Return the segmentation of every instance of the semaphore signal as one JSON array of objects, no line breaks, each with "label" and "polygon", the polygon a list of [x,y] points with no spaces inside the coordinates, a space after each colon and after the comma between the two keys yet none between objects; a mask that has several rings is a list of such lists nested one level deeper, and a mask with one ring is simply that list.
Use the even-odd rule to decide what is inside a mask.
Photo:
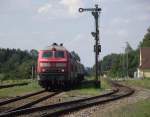
[{"label": "semaphore signal", "polygon": [[97,87],[100,83],[100,87],[101,87],[101,83],[100,79],[98,79],[99,74],[98,74],[100,70],[99,71],[98,60],[99,54],[101,51],[101,46],[99,42],[99,28],[98,21],[99,15],[101,11],[101,7],[100,9],[96,3],[95,8],[79,8],[79,12],[82,13],[83,12],[90,11],[94,17],[95,21],[95,28],[96,26],[95,32],[90,33],[92,34],[92,35],[95,39],[94,51],[95,53],[95,65],[96,71],[95,69],[96,72],[95,73],[96,81],[99,81],[97,82],[96,83]]}]

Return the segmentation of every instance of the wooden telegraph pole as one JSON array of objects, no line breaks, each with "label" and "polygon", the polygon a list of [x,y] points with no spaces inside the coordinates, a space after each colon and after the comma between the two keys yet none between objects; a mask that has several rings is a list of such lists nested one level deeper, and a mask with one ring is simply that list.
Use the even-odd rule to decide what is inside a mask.
[{"label": "wooden telegraph pole", "polygon": [[98,23],[99,15],[101,11],[101,7],[100,9],[96,3],[95,8],[79,8],[79,12],[90,11],[94,17],[95,21],[95,32],[90,33],[92,34],[92,35],[95,39],[94,51],[95,53],[95,72],[96,86],[101,87],[101,82],[99,78],[98,80],[98,78],[100,74],[99,75],[100,70],[99,69],[100,67],[98,65],[98,58],[99,54],[101,51],[101,46],[99,42],[99,27]]}]

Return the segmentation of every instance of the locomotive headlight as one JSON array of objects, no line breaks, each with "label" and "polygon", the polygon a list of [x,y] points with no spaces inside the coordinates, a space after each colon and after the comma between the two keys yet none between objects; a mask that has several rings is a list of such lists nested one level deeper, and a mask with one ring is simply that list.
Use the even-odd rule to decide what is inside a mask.
[{"label": "locomotive headlight", "polygon": [[40,63],[40,67],[50,67],[51,66],[50,63]]},{"label": "locomotive headlight", "polygon": [[63,69],[61,69],[61,72],[65,72],[65,70]]},{"label": "locomotive headlight", "polygon": [[56,63],[56,67],[66,67],[66,63]]}]

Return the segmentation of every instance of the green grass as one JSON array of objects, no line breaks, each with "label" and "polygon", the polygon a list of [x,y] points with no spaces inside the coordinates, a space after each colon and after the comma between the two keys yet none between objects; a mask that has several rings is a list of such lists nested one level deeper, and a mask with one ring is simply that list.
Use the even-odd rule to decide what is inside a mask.
[{"label": "green grass", "polygon": [[143,101],[137,102],[138,103],[128,105],[121,108],[117,110],[115,110],[111,112],[107,112],[105,116],[106,117],[150,117],[150,98],[148,99],[147,99]]},{"label": "green grass", "polygon": [[[140,101],[134,104],[127,105],[116,110],[107,112],[105,115],[105,117],[150,117],[150,98],[142,101]],[[136,86],[145,88],[150,89],[150,78],[145,78],[147,79],[141,79],[127,80],[122,82],[126,84],[127,84],[131,86]]]},{"label": "green grass", "polygon": [[30,83],[27,85],[21,86],[17,86],[9,88],[0,89],[0,97],[12,97],[25,94],[26,93],[35,92],[40,90],[43,89],[39,86],[37,81],[33,81],[32,79],[31,83]]},{"label": "green grass", "polygon": [[24,79],[18,80],[20,79],[15,79],[13,80],[5,80],[1,81],[3,80],[0,81],[0,85],[6,85],[10,84],[23,83],[27,83],[33,81],[30,79]]},{"label": "green grass", "polygon": [[142,79],[129,80],[125,81],[125,83],[130,85],[133,86],[133,85],[136,86],[140,86],[141,87],[150,89],[150,78],[146,78],[142,80]]},{"label": "green grass", "polygon": [[[79,86],[75,89],[73,91],[79,94],[84,95],[97,95],[102,93],[102,91],[105,91],[107,89],[111,89],[111,87],[107,82],[106,80],[102,79],[101,82],[101,88],[94,87],[96,86],[94,85],[96,84],[92,83],[83,84]],[[91,80],[92,82],[93,78],[94,77],[88,78],[90,77],[85,78],[88,79],[89,82]]]}]

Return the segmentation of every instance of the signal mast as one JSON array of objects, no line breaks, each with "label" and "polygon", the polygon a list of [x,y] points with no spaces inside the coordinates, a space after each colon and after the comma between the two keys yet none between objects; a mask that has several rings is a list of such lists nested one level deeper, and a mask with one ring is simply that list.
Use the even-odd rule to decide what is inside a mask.
[{"label": "signal mast", "polygon": [[86,11],[90,11],[94,17],[95,21],[95,32],[91,32],[92,35],[95,39],[94,51],[95,53],[95,72],[96,86],[101,87],[101,83],[100,79],[98,79],[99,74],[100,76],[99,72],[100,72],[98,64],[98,60],[99,54],[101,51],[101,46],[99,40],[99,27],[98,23],[99,15],[101,11],[101,8],[98,7],[98,3],[97,5],[96,3],[95,8],[79,8],[79,12],[81,12],[81,13]]}]

